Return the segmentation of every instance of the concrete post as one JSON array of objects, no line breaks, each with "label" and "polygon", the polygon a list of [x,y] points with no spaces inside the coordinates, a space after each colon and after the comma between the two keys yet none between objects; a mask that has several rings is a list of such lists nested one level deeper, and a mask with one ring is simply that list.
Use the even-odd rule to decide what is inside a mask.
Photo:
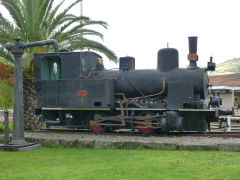
[{"label": "concrete post", "polygon": [[229,115],[227,118],[227,132],[231,132],[231,119]]},{"label": "concrete post", "polygon": [[232,108],[236,108],[234,106],[234,89],[232,89]]}]

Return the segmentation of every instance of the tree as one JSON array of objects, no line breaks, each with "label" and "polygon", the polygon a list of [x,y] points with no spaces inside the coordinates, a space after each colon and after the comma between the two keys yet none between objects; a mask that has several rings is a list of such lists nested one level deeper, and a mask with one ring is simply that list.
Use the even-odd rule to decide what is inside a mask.
[{"label": "tree", "polygon": [[[79,17],[70,13],[71,8],[78,4],[82,0],[77,0],[61,12],[59,14],[59,9],[66,0],[63,0],[53,8],[54,0],[0,0],[1,4],[7,9],[11,16],[13,22],[3,16],[3,15],[0,11],[0,61],[11,63],[13,63],[13,56],[4,49],[6,42],[14,42],[13,38],[20,38],[25,42],[29,42],[50,39],[56,39],[59,43],[60,49],[67,49],[72,50],[89,48],[100,52],[107,56],[112,61],[116,62],[117,58],[113,51],[112,51],[101,43],[86,38],[89,34],[103,39],[103,34],[97,31],[87,28],[92,25],[98,25],[107,29],[107,23],[102,21],[94,21],[87,17]],[[24,91],[24,113],[26,125],[26,128],[32,128],[37,121],[36,117],[33,116],[32,107],[36,100],[35,95],[35,90],[33,84],[33,54],[43,52],[50,51],[52,47],[46,46],[43,47],[31,48],[25,50],[26,53],[23,55]]]}]

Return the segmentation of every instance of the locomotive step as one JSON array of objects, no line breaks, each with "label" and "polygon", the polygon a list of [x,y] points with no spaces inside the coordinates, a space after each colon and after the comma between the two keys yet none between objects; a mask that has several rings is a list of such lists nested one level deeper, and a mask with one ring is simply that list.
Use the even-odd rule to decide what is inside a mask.
[{"label": "locomotive step", "polygon": [[57,124],[60,124],[60,121],[42,121],[42,123]]}]

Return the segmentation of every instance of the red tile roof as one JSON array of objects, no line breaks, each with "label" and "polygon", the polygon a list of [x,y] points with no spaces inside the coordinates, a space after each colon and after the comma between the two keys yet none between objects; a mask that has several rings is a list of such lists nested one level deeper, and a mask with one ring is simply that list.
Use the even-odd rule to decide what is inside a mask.
[{"label": "red tile roof", "polygon": [[209,76],[209,80],[211,85],[216,86],[227,86],[236,87],[240,87],[240,73],[236,73],[238,74],[233,74],[219,75]]}]

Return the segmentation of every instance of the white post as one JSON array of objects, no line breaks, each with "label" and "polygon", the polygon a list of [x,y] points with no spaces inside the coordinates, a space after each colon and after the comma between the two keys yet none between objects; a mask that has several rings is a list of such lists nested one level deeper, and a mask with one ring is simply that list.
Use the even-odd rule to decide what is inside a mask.
[{"label": "white post", "polygon": [[228,124],[227,132],[231,132],[231,119],[229,115],[227,118],[227,126]]}]

